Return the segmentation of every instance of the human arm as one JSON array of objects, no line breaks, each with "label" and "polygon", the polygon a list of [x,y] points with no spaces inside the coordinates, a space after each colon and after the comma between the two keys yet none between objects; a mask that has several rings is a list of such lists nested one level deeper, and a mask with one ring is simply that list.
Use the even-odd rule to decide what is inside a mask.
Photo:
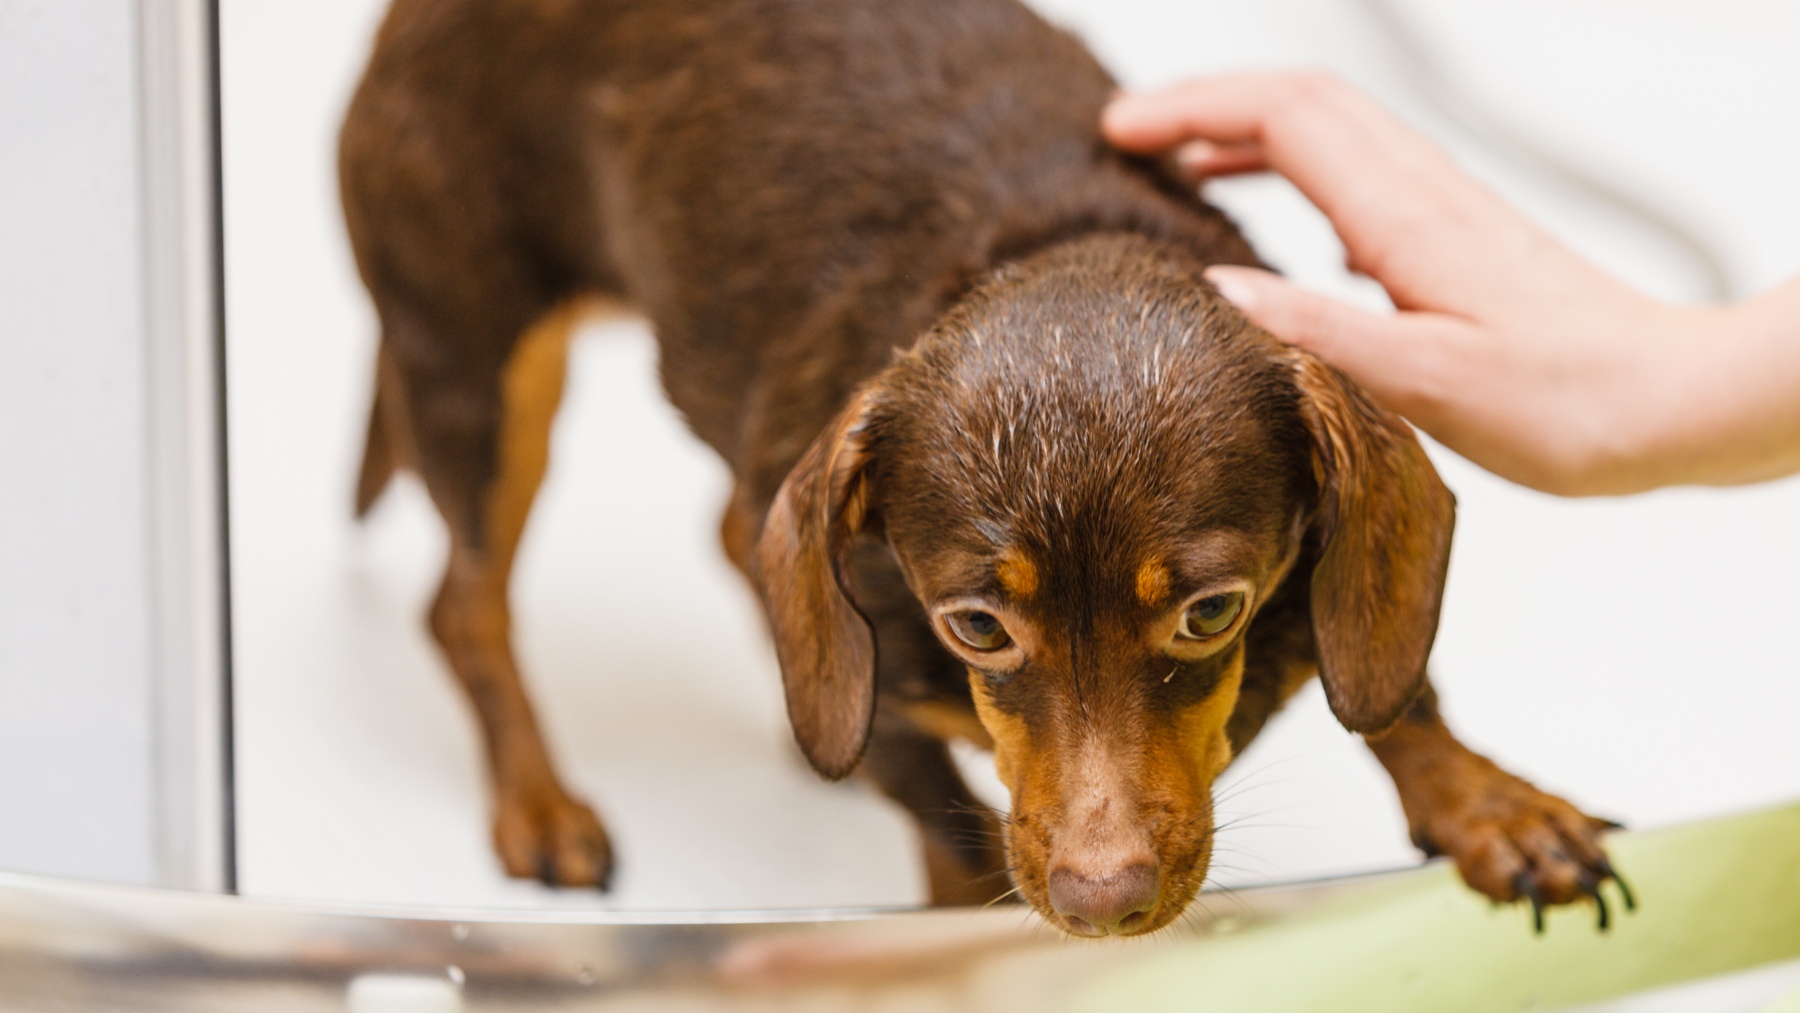
[{"label": "human arm", "polygon": [[1306,73],[1224,75],[1116,100],[1102,122],[1110,141],[1130,151],[1164,151],[1188,142],[1184,162],[1202,176],[1271,169],[1285,176],[1332,220],[1354,268],[1384,285],[1397,309],[1393,315],[1370,313],[1306,292],[1266,272],[1215,266],[1207,277],[1260,326],[1336,365],[1448,447],[1514,482],[1565,495],[1616,494],[1675,484],[1732,484],[1773,478],[1800,470],[1800,279],[1734,307],[1677,307],[1648,298],[1587,263],[1460,170],[1445,153],[1335,77]]}]

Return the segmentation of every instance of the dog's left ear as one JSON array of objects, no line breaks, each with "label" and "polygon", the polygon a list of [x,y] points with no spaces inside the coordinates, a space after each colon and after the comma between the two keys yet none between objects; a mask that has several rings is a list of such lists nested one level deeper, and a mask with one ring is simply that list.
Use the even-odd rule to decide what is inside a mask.
[{"label": "dog's left ear", "polygon": [[1313,462],[1320,493],[1312,531],[1320,551],[1311,579],[1312,622],[1322,682],[1332,711],[1347,729],[1366,734],[1380,733],[1397,721],[1426,684],[1426,664],[1437,628],[1454,521],[1455,503],[1406,422],[1377,405],[1340,373],[1306,353],[1290,350],[1304,419],[1313,439]]},{"label": "dog's left ear", "polygon": [[875,389],[865,386],[833,423],[815,440],[784,481],[767,516],[755,550],[755,573],[769,616],[782,672],[788,713],[797,741],[814,769],[833,781],[850,774],[868,742],[874,711],[875,685],[875,647],[870,624],[853,600],[847,567],[850,545],[865,523],[868,506],[871,427],[876,405]]}]

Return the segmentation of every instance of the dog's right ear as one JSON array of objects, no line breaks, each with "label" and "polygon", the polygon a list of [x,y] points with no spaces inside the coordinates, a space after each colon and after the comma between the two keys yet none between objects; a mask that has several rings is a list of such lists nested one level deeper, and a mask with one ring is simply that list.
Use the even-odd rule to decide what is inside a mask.
[{"label": "dog's right ear", "polygon": [[770,508],[755,550],[755,573],[770,621],[782,673],[788,713],[797,740],[813,768],[833,781],[851,773],[867,744],[874,715],[875,649],[871,626],[852,598],[847,567],[850,545],[863,526],[868,508],[872,423],[877,401],[872,387],[860,390],[830,427],[817,438],[787,476]]},{"label": "dog's right ear", "polygon": [[1365,734],[1378,734],[1394,724],[1426,684],[1426,663],[1437,629],[1456,505],[1406,422],[1379,406],[1338,372],[1310,355],[1289,348],[1287,353],[1301,397],[1302,416],[1313,438],[1313,464],[1320,491],[1312,530],[1321,551],[1311,577],[1311,610],[1321,678],[1331,710],[1346,728]]}]

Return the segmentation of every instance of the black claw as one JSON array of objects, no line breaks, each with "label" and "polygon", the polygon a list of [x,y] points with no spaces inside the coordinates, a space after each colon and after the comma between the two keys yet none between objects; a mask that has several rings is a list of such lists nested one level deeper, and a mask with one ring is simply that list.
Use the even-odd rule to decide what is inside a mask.
[{"label": "black claw", "polygon": [[1600,881],[1595,878],[1591,873],[1583,872],[1578,880],[1581,890],[1595,901],[1598,913],[1598,931],[1603,933],[1609,930],[1609,911],[1605,900],[1599,888]]},{"label": "black claw", "polygon": [[1534,931],[1537,935],[1544,935],[1544,899],[1538,887],[1527,872],[1520,872],[1514,878],[1513,884],[1516,893],[1521,894],[1529,900],[1532,908]]},{"label": "black claw", "polygon": [[549,855],[540,855],[537,866],[537,879],[547,887],[555,887],[559,885],[554,865]]},{"label": "black claw", "polygon": [[1415,831],[1412,835],[1412,840],[1415,845],[1427,859],[1436,858],[1443,854],[1442,850],[1430,836],[1422,832]]},{"label": "black claw", "polygon": [[1619,889],[1627,911],[1633,913],[1636,909],[1635,898],[1627,882],[1620,876],[1607,858],[1602,856],[1597,867],[1602,879],[1610,879],[1614,881]]},{"label": "black claw", "polygon": [[1616,873],[1612,873],[1611,877],[1619,889],[1628,912],[1635,912],[1636,908],[1635,898],[1626,881]]},{"label": "black claw", "polygon": [[1601,817],[1593,817],[1600,825],[1601,829],[1606,830],[1621,830],[1625,829],[1624,823]]}]

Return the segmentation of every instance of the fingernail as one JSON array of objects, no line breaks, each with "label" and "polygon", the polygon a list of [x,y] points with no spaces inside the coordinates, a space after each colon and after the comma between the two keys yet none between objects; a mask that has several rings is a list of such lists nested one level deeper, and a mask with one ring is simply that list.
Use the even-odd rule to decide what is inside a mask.
[{"label": "fingernail", "polygon": [[1143,104],[1134,93],[1116,93],[1103,110],[1101,120],[1103,130],[1108,133],[1123,131],[1129,132],[1144,125]]},{"label": "fingernail", "polygon": [[1219,146],[1207,140],[1194,140],[1185,143],[1175,151],[1175,160],[1182,169],[1190,173],[1196,172],[1218,154]]},{"label": "fingernail", "polygon": [[1114,97],[1102,111],[1101,126],[1103,133],[1110,136],[1132,125],[1129,107],[1124,104],[1130,100],[1124,96]]},{"label": "fingernail", "polygon": [[1210,267],[1203,272],[1203,276],[1212,284],[1222,297],[1248,314],[1254,309],[1256,300],[1255,286],[1242,275],[1243,269],[1235,269],[1227,267]]}]

